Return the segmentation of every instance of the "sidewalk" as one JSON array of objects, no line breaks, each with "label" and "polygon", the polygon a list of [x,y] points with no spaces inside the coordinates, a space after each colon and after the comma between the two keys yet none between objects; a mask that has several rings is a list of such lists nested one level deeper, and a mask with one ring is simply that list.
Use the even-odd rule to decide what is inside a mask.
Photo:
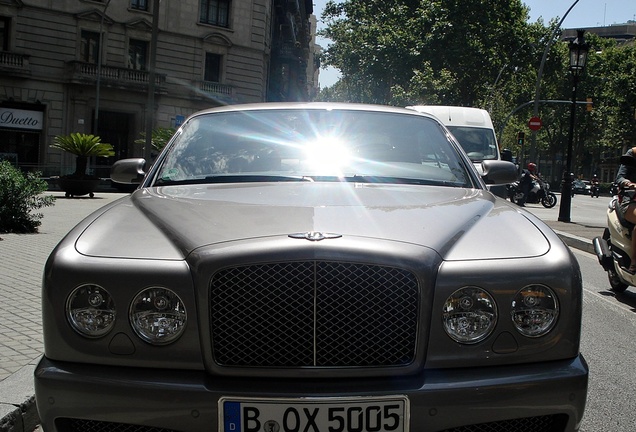
[{"label": "sidewalk", "polygon": [[[34,368],[43,352],[43,344],[41,326],[41,279],[45,262],[51,251],[68,231],[86,216],[101,207],[125,195],[121,193],[97,192],[94,198],[82,197],[66,199],[62,192],[53,191],[48,193],[57,197],[55,205],[40,210],[44,214],[39,234],[0,234],[0,288],[0,311],[2,318],[0,322],[0,432],[33,432],[39,421],[34,401],[33,378]],[[526,209],[544,220],[570,247],[592,252],[591,238],[602,235],[605,219],[566,223],[556,221],[557,209],[547,209],[532,205]],[[572,220],[578,220],[574,214]]]},{"label": "sidewalk", "polygon": [[2,317],[0,321],[0,432],[31,432],[39,422],[34,402],[33,377],[33,370],[43,352],[43,343],[41,325],[41,282],[45,261],[53,249],[66,233],[86,216],[101,207],[125,195],[121,193],[96,193],[94,198],[84,197],[66,199],[63,192],[47,192],[57,198],[54,205],[39,210],[44,216],[38,234],[0,234],[0,299],[0,313]]}]

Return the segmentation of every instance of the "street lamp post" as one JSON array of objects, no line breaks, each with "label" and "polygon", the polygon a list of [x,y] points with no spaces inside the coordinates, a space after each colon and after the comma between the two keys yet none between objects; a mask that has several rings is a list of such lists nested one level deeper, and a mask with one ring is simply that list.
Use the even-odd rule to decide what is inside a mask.
[{"label": "street lamp post", "polygon": [[[561,18],[561,19],[554,29],[546,45],[538,71],[535,89],[534,107],[533,112],[533,117],[538,117],[539,99],[542,78],[544,66],[546,62],[549,51],[555,39],[555,37],[559,31],[564,21],[570,12],[579,1],[580,0],[575,0],[573,3]],[[536,131],[533,131],[532,135],[532,139],[530,156],[531,160],[535,160],[536,156]],[[524,160],[522,160],[522,167],[524,164]]]},{"label": "street lamp post", "polygon": [[146,161],[146,169],[148,169],[152,163],[151,159],[152,145],[152,132],[154,124],[154,114],[156,79],[156,58],[159,14],[160,0],[154,0],[153,7],[153,15],[151,41],[149,69],[147,104],[146,105],[146,120],[145,135],[144,158]]},{"label": "street lamp post", "polygon": [[101,80],[103,57],[103,28],[106,12],[111,1],[112,0],[107,0],[104,6],[101,17],[100,21],[99,32],[99,44],[98,49],[96,87],[95,105],[94,116],[93,130],[95,135],[99,135],[99,124],[100,94]]},{"label": "street lamp post", "polygon": [[558,221],[571,222],[571,211],[572,183],[571,168],[573,144],[574,131],[576,112],[576,94],[578,81],[585,68],[589,46],[585,41],[584,36],[584,30],[578,30],[576,39],[569,44],[570,62],[569,68],[572,75],[572,93],[570,117],[570,124],[566,162],[566,165],[563,172],[561,201],[559,212]]}]

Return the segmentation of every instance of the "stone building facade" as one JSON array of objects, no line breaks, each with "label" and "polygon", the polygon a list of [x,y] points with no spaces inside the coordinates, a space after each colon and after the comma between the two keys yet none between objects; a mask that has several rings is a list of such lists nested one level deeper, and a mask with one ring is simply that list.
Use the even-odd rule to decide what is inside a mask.
[{"label": "stone building facade", "polygon": [[46,176],[68,174],[74,166],[73,156],[50,148],[55,136],[75,132],[94,133],[115,147],[116,157],[91,161],[91,173],[108,177],[109,166],[117,159],[143,156],[143,145],[135,143],[148,128],[177,127],[189,115],[198,110],[226,104],[272,101],[305,101],[312,95],[314,85],[312,7],[310,0],[0,0],[0,158],[12,160],[24,170],[39,170]]}]

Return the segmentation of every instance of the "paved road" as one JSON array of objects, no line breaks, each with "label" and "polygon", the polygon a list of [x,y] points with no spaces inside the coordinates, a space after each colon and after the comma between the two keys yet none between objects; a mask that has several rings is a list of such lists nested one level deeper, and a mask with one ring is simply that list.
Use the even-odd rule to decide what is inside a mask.
[{"label": "paved road", "polygon": [[[22,235],[16,234],[2,234],[0,244],[0,316],[0,411],[0,432],[32,432],[38,423],[37,415],[33,401],[33,370],[43,351],[41,327],[41,285],[42,271],[47,257],[64,235],[84,217],[101,207],[125,195],[120,193],[97,193],[94,198],[83,197],[67,199],[60,192],[48,192],[57,198],[55,205],[41,210],[44,215],[39,234]],[[572,223],[558,222],[559,205],[549,210],[537,204],[528,204],[527,209],[545,221],[572,247],[587,250],[591,244],[590,239],[602,233],[605,220],[605,210],[609,198],[592,199],[588,196],[577,196],[572,199],[571,214]]]},{"label": "paved road", "polygon": [[590,240],[597,236],[601,236],[606,225],[606,219],[607,207],[611,197],[593,198],[589,196],[580,195],[576,195],[572,199],[571,204],[570,215],[571,223],[558,222],[560,207],[560,194],[558,194],[558,201],[556,206],[551,209],[547,209],[538,204],[531,204],[527,206],[528,210],[540,218],[554,230],[561,235],[561,238],[571,247],[593,253],[593,249]]}]

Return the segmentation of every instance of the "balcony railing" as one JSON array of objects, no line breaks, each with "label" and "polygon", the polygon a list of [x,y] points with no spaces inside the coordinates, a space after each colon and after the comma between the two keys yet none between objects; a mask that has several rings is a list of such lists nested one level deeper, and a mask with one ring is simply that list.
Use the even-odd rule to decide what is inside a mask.
[{"label": "balcony railing", "polygon": [[[141,91],[145,91],[149,83],[149,72],[138,70],[108,66],[101,66],[101,73],[98,72],[98,68],[97,64],[73,61],[69,63],[71,69],[70,78],[72,82],[83,84],[95,84],[99,73],[101,84],[107,87],[116,87],[128,89],[137,89]],[[165,88],[166,76],[163,74],[155,74],[155,82],[158,92]]]},{"label": "balcony railing", "polygon": [[4,72],[13,72],[23,74],[30,74],[29,56],[24,54],[20,54],[12,52],[0,51],[0,69]]},{"label": "balcony railing", "polygon": [[216,99],[230,103],[234,101],[234,86],[227,85],[215,82],[205,81],[199,81],[194,83],[196,95],[200,97]]},{"label": "balcony railing", "polygon": [[201,81],[199,88],[203,91],[207,93],[212,93],[226,95],[232,95],[233,91],[232,86],[222,84],[214,82],[205,81]]}]

